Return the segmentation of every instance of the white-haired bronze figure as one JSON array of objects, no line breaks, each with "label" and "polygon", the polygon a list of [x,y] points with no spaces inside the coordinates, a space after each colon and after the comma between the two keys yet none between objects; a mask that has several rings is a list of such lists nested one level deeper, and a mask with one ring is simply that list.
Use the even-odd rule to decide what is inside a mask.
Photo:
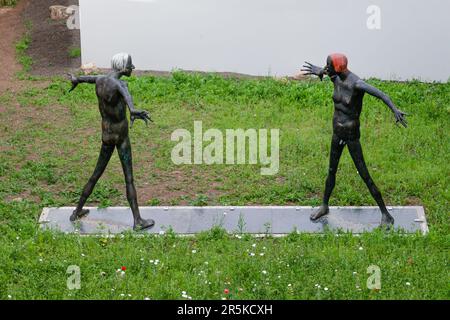
[{"label": "white-haired bronze figure", "polygon": [[71,92],[79,83],[91,83],[96,85],[96,92],[98,99],[100,112],[102,119],[102,144],[97,164],[93,173],[83,190],[77,206],[70,218],[71,222],[79,219],[89,213],[89,210],[82,208],[92,192],[97,182],[103,173],[110,159],[115,148],[117,148],[125,178],[127,199],[129,203],[133,214],[134,222],[134,229],[138,230],[150,228],[156,223],[152,220],[148,220],[142,219],[139,211],[136,191],[133,180],[132,158],[131,147],[128,132],[128,122],[126,116],[126,106],[128,106],[130,113],[131,127],[136,119],[141,119],[146,122],[151,121],[148,111],[135,110],[132,98],[129,92],[127,83],[119,79],[123,76],[130,76],[134,68],[130,54],[120,53],[115,55],[112,59],[111,65],[113,70],[110,74],[97,76],[84,76],[76,77],[71,74],[69,76],[72,83]]}]

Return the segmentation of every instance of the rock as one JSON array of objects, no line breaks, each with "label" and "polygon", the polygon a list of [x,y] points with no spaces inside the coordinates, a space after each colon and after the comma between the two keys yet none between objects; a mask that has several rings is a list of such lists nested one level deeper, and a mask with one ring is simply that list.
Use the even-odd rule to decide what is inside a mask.
[{"label": "rock", "polygon": [[95,72],[99,70],[98,69],[95,64],[91,62],[92,63],[88,63],[81,66],[81,70],[85,73],[83,74],[90,74]]},{"label": "rock", "polygon": [[53,20],[63,20],[67,19],[70,15],[67,11],[67,8],[68,7],[59,5],[49,6],[50,14],[50,18]]}]

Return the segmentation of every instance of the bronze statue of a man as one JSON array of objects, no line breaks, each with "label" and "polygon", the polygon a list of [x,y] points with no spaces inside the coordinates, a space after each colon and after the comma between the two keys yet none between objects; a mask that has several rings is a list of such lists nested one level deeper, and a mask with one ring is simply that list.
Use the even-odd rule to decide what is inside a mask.
[{"label": "bronze statue of a man", "polygon": [[405,118],[405,113],[398,109],[396,107],[388,96],[376,88],[366,83],[353,73],[349,71],[347,67],[348,61],[346,56],[342,54],[333,54],[328,56],[326,66],[321,68],[306,62],[302,70],[307,75],[316,75],[322,80],[324,75],[328,75],[334,85],[334,92],[333,96],[334,104],[333,129],[328,177],[326,181],[325,190],[322,206],[310,216],[312,220],[316,220],[325,215],[330,211],[328,205],[330,196],[335,185],[336,174],[340,158],[345,145],[347,145],[351,156],[356,167],[361,177],[369,189],[370,193],[377,203],[382,213],[381,225],[385,227],[393,226],[394,220],[388,211],[382,198],[382,195],[372,179],[365,163],[360,142],[360,116],[362,108],[364,94],[367,93],[382,100],[391,110],[394,114],[397,123],[401,123],[404,127],[408,127]]},{"label": "bronze statue of a man", "polygon": [[102,144],[96,167],[92,175],[83,190],[77,207],[73,212],[70,218],[71,222],[79,219],[89,213],[89,210],[82,208],[92,192],[94,187],[104,171],[110,159],[115,148],[117,148],[125,178],[127,199],[130,205],[133,214],[135,230],[141,230],[149,228],[153,226],[155,222],[150,219],[148,220],[142,219],[139,211],[136,191],[133,180],[132,158],[131,147],[128,132],[128,123],[126,115],[126,106],[128,106],[130,113],[131,127],[136,119],[141,119],[146,122],[151,121],[148,111],[135,110],[132,98],[128,90],[127,83],[119,79],[123,76],[130,76],[135,68],[130,55],[125,53],[119,53],[114,56],[111,63],[113,71],[109,75],[93,76],[84,76],[76,77],[70,73],[70,79],[72,83],[71,92],[79,83],[90,83],[96,85],[96,94],[98,98],[99,108],[102,119]]}]

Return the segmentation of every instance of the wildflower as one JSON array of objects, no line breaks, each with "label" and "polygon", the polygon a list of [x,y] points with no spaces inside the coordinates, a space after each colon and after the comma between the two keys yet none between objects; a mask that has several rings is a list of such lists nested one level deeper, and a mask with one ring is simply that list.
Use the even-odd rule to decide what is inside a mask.
[{"label": "wildflower", "polygon": [[326,291],[330,290],[326,287],[323,289]]},{"label": "wildflower", "polygon": [[127,268],[124,266],[122,266],[121,269],[122,271],[126,271]]},{"label": "wildflower", "polygon": [[198,251],[194,249],[195,250],[192,250],[193,255],[194,254]]},{"label": "wildflower", "polygon": [[85,257],[85,254],[83,253],[80,255],[83,257]]},{"label": "wildflower", "polygon": [[359,250],[363,250],[363,246],[362,248],[360,245]]},{"label": "wildflower", "polygon": [[159,235],[164,235],[165,233],[165,231],[161,230],[160,232],[159,230]]},{"label": "wildflower", "polygon": [[410,282],[406,282],[406,285],[409,286],[412,284]]},{"label": "wildflower", "polygon": [[260,256],[264,256],[264,253],[260,253]]},{"label": "wildflower", "polygon": [[12,296],[10,295],[8,295],[8,299],[12,299]]},{"label": "wildflower", "polygon": [[145,297],[144,300],[152,300],[148,297]]},{"label": "wildflower", "polygon": [[229,289],[225,288],[227,289],[224,289],[224,294],[228,295],[229,293]]},{"label": "wildflower", "polygon": [[264,270],[261,272],[265,275],[268,273],[266,272],[268,271]]},{"label": "wildflower", "polygon": [[256,243],[255,243],[251,245],[253,246],[251,247],[255,248],[256,247]]},{"label": "wildflower", "polygon": [[250,256],[255,256],[255,253],[252,252],[251,251]]},{"label": "wildflower", "polygon": [[292,287],[292,283],[291,285],[289,282],[288,287]]}]

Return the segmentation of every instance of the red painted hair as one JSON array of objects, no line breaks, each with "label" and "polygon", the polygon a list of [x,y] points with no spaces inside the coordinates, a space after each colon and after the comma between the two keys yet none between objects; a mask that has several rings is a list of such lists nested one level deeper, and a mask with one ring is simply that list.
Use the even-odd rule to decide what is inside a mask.
[{"label": "red painted hair", "polygon": [[344,72],[348,70],[347,65],[348,65],[348,61],[347,57],[343,54],[337,53],[335,53],[330,55],[331,60],[334,68],[337,73],[339,73]]}]

